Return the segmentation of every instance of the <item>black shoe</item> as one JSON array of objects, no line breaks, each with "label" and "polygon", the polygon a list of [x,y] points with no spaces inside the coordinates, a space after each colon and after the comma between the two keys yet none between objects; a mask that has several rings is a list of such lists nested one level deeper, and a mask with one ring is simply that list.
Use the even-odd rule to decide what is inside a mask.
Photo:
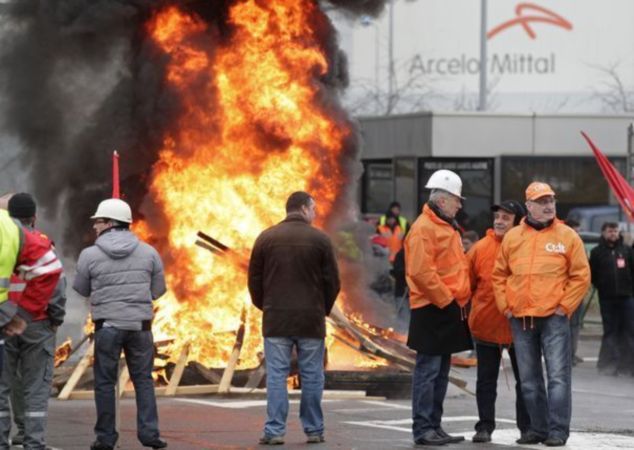
[{"label": "black shoe", "polygon": [[516,443],[521,444],[529,444],[527,445],[538,444],[544,442],[546,439],[546,437],[541,436],[531,431],[522,434],[520,438],[516,440]]},{"label": "black shoe", "polygon": [[153,449],[160,449],[167,448],[168,444],[164,441],[160,439],[156,439],[156,440],[150,442],[144,443],[143,444],[144,447],[150,447]]},{"label": "black shoe", "polygon": [[91,445],[90,450],[114,450],[113,446],[110,446],[102,443],[98,441],[96,441]]},{"label": "black shoe", "polygon": [[451,439],[440,436],[435,430],[430,430],[425,433],[419,438],[415,440],[415,444],[421,446],[436,446],[445,445],[449,443]]},{"label": "black shoe", "polygon": [[457,443],[461,442],[465,440],[464,436],[454,436],[450,435],[441,428],[439,428],[435,430],[436,432],[440,437],[452,439],[448,442],[450,443]]},{"label": "black shoe", "polygon": [[486,443],[491,442],[491,433],[485,430],[481,430],[476,432],[476,433],[472,438],[472,442],[477,443]]},{"label": "black shoe", "polygon": [[22,445],[24,441],[24,434],[20,432],[19,433],[12,437],[11,440],[11,445]]},{"label": "black shoe", "polygon": [[545,444],[543,445],[554,447],[559,446],[563,446],[566,444],[566,440],[561,438],[555,437],[548,437],[543,443]]}]

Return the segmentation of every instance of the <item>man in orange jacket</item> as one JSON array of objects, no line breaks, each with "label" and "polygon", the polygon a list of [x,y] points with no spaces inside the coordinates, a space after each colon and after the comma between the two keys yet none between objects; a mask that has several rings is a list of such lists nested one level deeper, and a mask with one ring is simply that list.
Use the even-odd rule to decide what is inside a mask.
[{"label": "man in orange jacket", "polygon": [[421,214],[412,226],[405,240],[406,279],[410,290],[411,317],[408,340],[408,346],[417,352],[413,379],[412,401],[413,435],[416,445],[442,445],[464,440],[463,436],[450,436],[441,427],[443,403],[447,388],[451,354],[473,348],[466,318],[465,306],[471,296],[467,261],[463,251],[455,217],[461,206],[462,182],[458,175],[448,170],[437,170],[431,176],[425,187],[432,190],[429,199]]},{"label": "man in orange jacket", "polygon": [[[530,430],[516,442],[522,444],[535,444],[543,442],[546,446],[564,446],[568,438],[571,415],[571,340],[569,318],[580,303],[589,286],[590,274],[588,261],[582,240],[575,231],[556,218],[555,193],[547,183],[532,182],[526,190],[526,205],[528,214],[521,224],[508,232],[503,240],[492,275],[493,286],[498,309],[510,319],[514,345],[518,358],[518,366],[522,383],[522,393],[530,418]],[[546,362],[548,395],[544,383],[541,360],[542,354]]]},{"label": "man in orange jacket", "polygon": [[498,309],[496,304],[491,281],[491,276],[497,255],[505,234],[519,223],[526,213],[519,201],[507,200],[491,207],[494,215],[493,228],[488,230],[485,237],[475,243],[467,255],[469,262],[472,294],[469,318],[469,326],[475,342],[478,362],[477,369],[476,399],[478,408],[479,420],[475,426],[476,434],[472,437],[473,442],[480,443],[490,442],[492,433],[495,429],[495,404],[497,393],[497,383],[503,349],[507,347],[516,383],[516,424],[523,436],[529,429],[530,421],[522,398],[520,381],[515,350],[513,346],[510,326],[508,320]]}]

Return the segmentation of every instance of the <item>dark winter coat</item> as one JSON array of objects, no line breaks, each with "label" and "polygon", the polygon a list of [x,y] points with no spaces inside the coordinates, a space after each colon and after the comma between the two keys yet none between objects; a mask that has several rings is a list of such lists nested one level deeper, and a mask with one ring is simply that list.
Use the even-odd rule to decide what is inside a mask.
[{"label": "dark winter coat", "polygon": [[[617,241],[614,245],[610,245],[602,236],[598,245],[592,249],[590,257],[591,275],[591,282],[597,288],[600,300],[632,297],[633,293],[634,269],[634,255],[631,248],[623,244],[622,238]],[[625,266],[619,269],[617,260],[623,259]]]},{"label": "dark winter coat", "polygon": [[330,312],[340,289],[339,274],[332,244],[328,236],[305,221],[299,213],[290,213],[284,221],[264,231],[257,239],[253,248],[249,265],[248,285],[253,305],[264,312],[262,331],[264,337],[286,337],[325,338],[325,318]]},{"label": "dark winter coat", "polygon": [[410,348],[418,352],[429,355],[441,355],[459,352],[473,348],[472,340],[468,326],[467,315],[465,308],[461,308],[455,300],[442,309],[432,304],[419,308],[412,309],[411,314],[409,332],[407,344]]}]

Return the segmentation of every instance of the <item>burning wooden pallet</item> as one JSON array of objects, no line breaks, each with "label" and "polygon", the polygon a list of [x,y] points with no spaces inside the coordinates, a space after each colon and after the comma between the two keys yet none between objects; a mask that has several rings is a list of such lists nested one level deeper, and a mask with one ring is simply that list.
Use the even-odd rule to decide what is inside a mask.
[{"label": "burning wooden pallet", "polygon": [[[166,386],[156,388],[156,396],[195,395],[207,394],[250,393],[255,392],[262,383],[266,373],[263,356],[260,354],[260,364],[249,372],[245,386],[242,388],[232,385],[244,341],[247,311],[246,305],[242,310],[234,347],[219,379],[216,372],[195,362],[188,363],[190,347],[189,343],[183,344]],[[362,355],[386,361],[397,370],[412,371],[415,365],[415,353],[394,337],[391,331],[363,325],[345,315],[336,305],[331,312],[328,322],[335,331],[333,338]],[[70,374],[66,371],[58,376],[57,384],[64,384],[57,398],[64,400],[92,398],[93,394],[91,390],[75,390],[87,369],[91,366],[94,352],[92,334],[88,333],[70,352],[71,356],[87,341],[88,345],[83,356]],[[249,263],[241,256],[222,243],[202,232],[198,232],[196,244],[216,255],[227,259],[246,271]],[[132,387],[128,387],[129,375],[123,360],[117,387],[118,397],[134,395]],[[191,366],[208,384],[201,384],[185,386],[180,386],[185,370]],[[452,374],[450,382],[466,392],[474,394],[466,388],[467,382]],[[157,342],[158,347],[163,343]]]}]

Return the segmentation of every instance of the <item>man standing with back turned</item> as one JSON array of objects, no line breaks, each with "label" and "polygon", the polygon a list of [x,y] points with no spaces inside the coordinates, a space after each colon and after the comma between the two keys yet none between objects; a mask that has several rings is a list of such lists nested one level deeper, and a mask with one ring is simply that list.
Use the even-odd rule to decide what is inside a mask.
[{"label": "man standing with back turned", "polygon": [[468,262],[464,253],[455,217],[462,205],[461,201],[462,181],[456,173],[448,170],[438,170],[431,175],[425,187],[431,190],[430,197],[421,214],[413,224],[405,242],[406,278],[410,291],[411,316],[408,340],[408,346],[417,352],[412,387],[413,437],[416,445],[441,445],[462,441],[465,437],[448,435],[441,426],[444,399],[447,391],[451,354],[473,348],[468,328],[465,307],[471,295]]},{"label": "man standing with back turned", "polygon": [[151,328],[153,315],[152,302],[164,294],[166,290],[162,261],[157,251],[151,246],[139,240],[129,229],[132,219],[131,207],[121,199],[107,199],[100,203],[95,214],[91,217],[97,237],[94,245],[83,250],[79,257],[73,289],[85,297],[90,297],[92,318],[95,324],[95,351],[94,368],[97,421],[95,428],[96,439],[90,450],[113,450],[119,436],[115,428],[115,386],[118,376],[119,361],[122,349],[135,391],[137,410],[137,436],[142,445],[156,449],[167,448],[167,443],[160,439],[157,408],[152,373],[154,354],[153,338]]},{"label": "man standing with back turned", "polygon": [[45,448],[49,396],[53,374],[56,329],[63,322],[66,299],[66,283],[61,263],[56,254],[52,241],[45,235],[35,228],[36,216],[36,203],[29,193],[17,193],[8,200],[9,215],[20,222],[24,236],[23,246],[19,256],[20,262],[12,279],[9,294],[30,321],[23,334],[5,339],[5,360],[0,387],[0,449],[9,448],[9,436],[11,425],[11,411],[9,407],[9,396],[18,433],[10,442],[14,445],[21,443],[25,449],[41,450]]},{"label": "man standing with back turned", "polygon": [[300,418],[308,443],[324,443],[324,425],[321,401],[324,384],[324,355],[325,317],[330,313],[340,288],[338,270],[331,241],[327,235],[311,226],[316,215],[314,199],[307,193],[299,191],[290,195],[286,203],[286,218],[280,223],[264,231],[257,239],[253,248],[249,265],[248,284],[253,304],[263,312],[263,331],[267,378],[267,417],[260,445],[283,445],[289,405],[286,381],[290,370],[292,349],[296,346],[301,383]]},{"label": "man standing with back turned", "polygon": [[[535,444],[543,442],[546,446],[564,446],[568,438],[571,416],[571,337],[569,319],[582,300],[589,286],[590,274],[588,261],[581,238],[575,231],[556,218],[555,193],[547,183],[532,182],[526,190],[526,206],[528,214],[521,224],[509,231],[504,237],[495,265],[492,277],[494,292],[498,308],[510,321],[521,382],[521,390],[530,419],[530,428],[517,442],[521,444]],[[546,370],[548,381],[547,394],[542,371],[542,354],[546,362]]]}]

